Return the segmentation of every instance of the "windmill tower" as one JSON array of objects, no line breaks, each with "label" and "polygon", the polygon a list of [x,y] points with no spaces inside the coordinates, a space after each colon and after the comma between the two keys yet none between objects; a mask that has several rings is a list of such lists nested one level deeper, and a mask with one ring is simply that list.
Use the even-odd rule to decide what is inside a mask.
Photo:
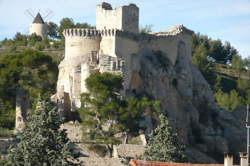
[{"label": "windmill tower", "polygon": [[48,31],[47,30],[47,25],[44,21],[40,13],[38,11],[38,15],[37,13],[36,17],[34,17],[33,23],[30,25],[29,32],[30,35],[34,33],[37,35],[42,37],[43,39],[47,37],[48,33],[47,35]]}]

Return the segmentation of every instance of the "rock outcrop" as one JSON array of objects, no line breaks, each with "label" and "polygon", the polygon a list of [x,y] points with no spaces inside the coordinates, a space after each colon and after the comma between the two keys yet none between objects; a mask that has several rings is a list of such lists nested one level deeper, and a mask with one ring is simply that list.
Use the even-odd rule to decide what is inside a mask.
[{"label": "rock outcrop", "polygon": [[[244,116],[245,118],[244,110],[237,110],[231,113],[218,107],[215,102],[211,88],[198,69],[186,58],[185,52],[179,52],[178,57],[175,64],[172,64],[166,56],[152,52],[140,52],[137,56],[138,65],[136,66],[136,70],[130,69],[134,72],[130,73],[132,74],[131,84],[136,85],[136,95],[145,95],[151,98],[159,100],[161,103],[161,111],[165,113],[169,118],[172,126],[176,127],[181,139],[187,146],[193,148],[188,148],[189,159],[196,158],[196,161],[192,160],[194,162],[204,163],[223,162],[223,152],[237,152],[244,151],[246,139],[245,134]],[[193,157],[198,155],[203,157]]]}]

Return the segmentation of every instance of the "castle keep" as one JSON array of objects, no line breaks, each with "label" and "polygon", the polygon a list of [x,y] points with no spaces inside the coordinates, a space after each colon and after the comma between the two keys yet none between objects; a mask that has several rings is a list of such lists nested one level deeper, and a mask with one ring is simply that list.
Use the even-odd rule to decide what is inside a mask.
[{"label": "castle keep", "polygon": [[[85,79],[93,72],[103,72],[122,73],[124,80],[124,95],[131,95],[131,93],[139,89],[140,81],[137,76],[143,67],[140,62],[142,58],[146,58],[148,54],[160,55],[168,59],[170,64],[174,65],[178,63],[184,66],[187,64],[181,64],[181,62],[177,62],[177,57],[184,59],[190,62],[191,60],[192,31],[189,30],[182,25],[173,27],[169,30],[148,34],[139,34],[139,9],[135,4],[131,4],[113,9],[111,5],[107,3],[103,3],[96,6],[96,29],[65,29],[63,33],[65,37],[65,56],[59,67],[59,76],[57,86],[57,92],[56,96],[63,109],[67,111],[71,110],[72,111],[80,107],[80,94],[87,91],[85,84]],[[184,78],[188,80],[192,78]],[[188,87],[190,85],[183,85]]]}]

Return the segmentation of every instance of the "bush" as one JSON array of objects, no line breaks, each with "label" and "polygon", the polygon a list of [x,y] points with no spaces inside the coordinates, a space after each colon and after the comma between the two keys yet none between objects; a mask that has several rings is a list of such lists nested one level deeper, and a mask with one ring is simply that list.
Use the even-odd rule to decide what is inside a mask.
[{"label": "bush", "polygon": [[45,47],[42,43],[38,42],[40,43],[36,43],[35,45],[35,49],[39,50],[40,51],[41,51],[46,48]]}]

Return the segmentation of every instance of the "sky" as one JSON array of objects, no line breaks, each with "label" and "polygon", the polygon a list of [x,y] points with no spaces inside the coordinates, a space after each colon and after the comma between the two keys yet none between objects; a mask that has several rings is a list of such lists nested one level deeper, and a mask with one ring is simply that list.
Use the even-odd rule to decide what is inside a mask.
[{"label": "sky", "polygon": [[[244,57],[250,56],[250,0],[106,0],[106,2],[111,3],[114,8],[122,5],[126,5],[130,3],[135,3],[140,9],[140,26],[142,27],[149,24],[153,24],[153,31],[159,31],[168,29],[170,26],[182,24],[192,30],[208,36],[214,39],[221,39],[223,42],[228,41],[238,50],[240,55]],[[101,3],[103,0],[0,0],[0,41],[7,37],[8,38],[12,38],[18,31],[24,34],[28,34],[29,24],[33,21],[32,17],[27,14],[26,9],[30,10],[34,14],[39,11],[44,17],[49,10],[53,11],[52,17],[47,20],[57,23],[63,18],[66,17],[72,18],[76,22],[87,22],[95,26],[95,10],[96,4]]]}]

